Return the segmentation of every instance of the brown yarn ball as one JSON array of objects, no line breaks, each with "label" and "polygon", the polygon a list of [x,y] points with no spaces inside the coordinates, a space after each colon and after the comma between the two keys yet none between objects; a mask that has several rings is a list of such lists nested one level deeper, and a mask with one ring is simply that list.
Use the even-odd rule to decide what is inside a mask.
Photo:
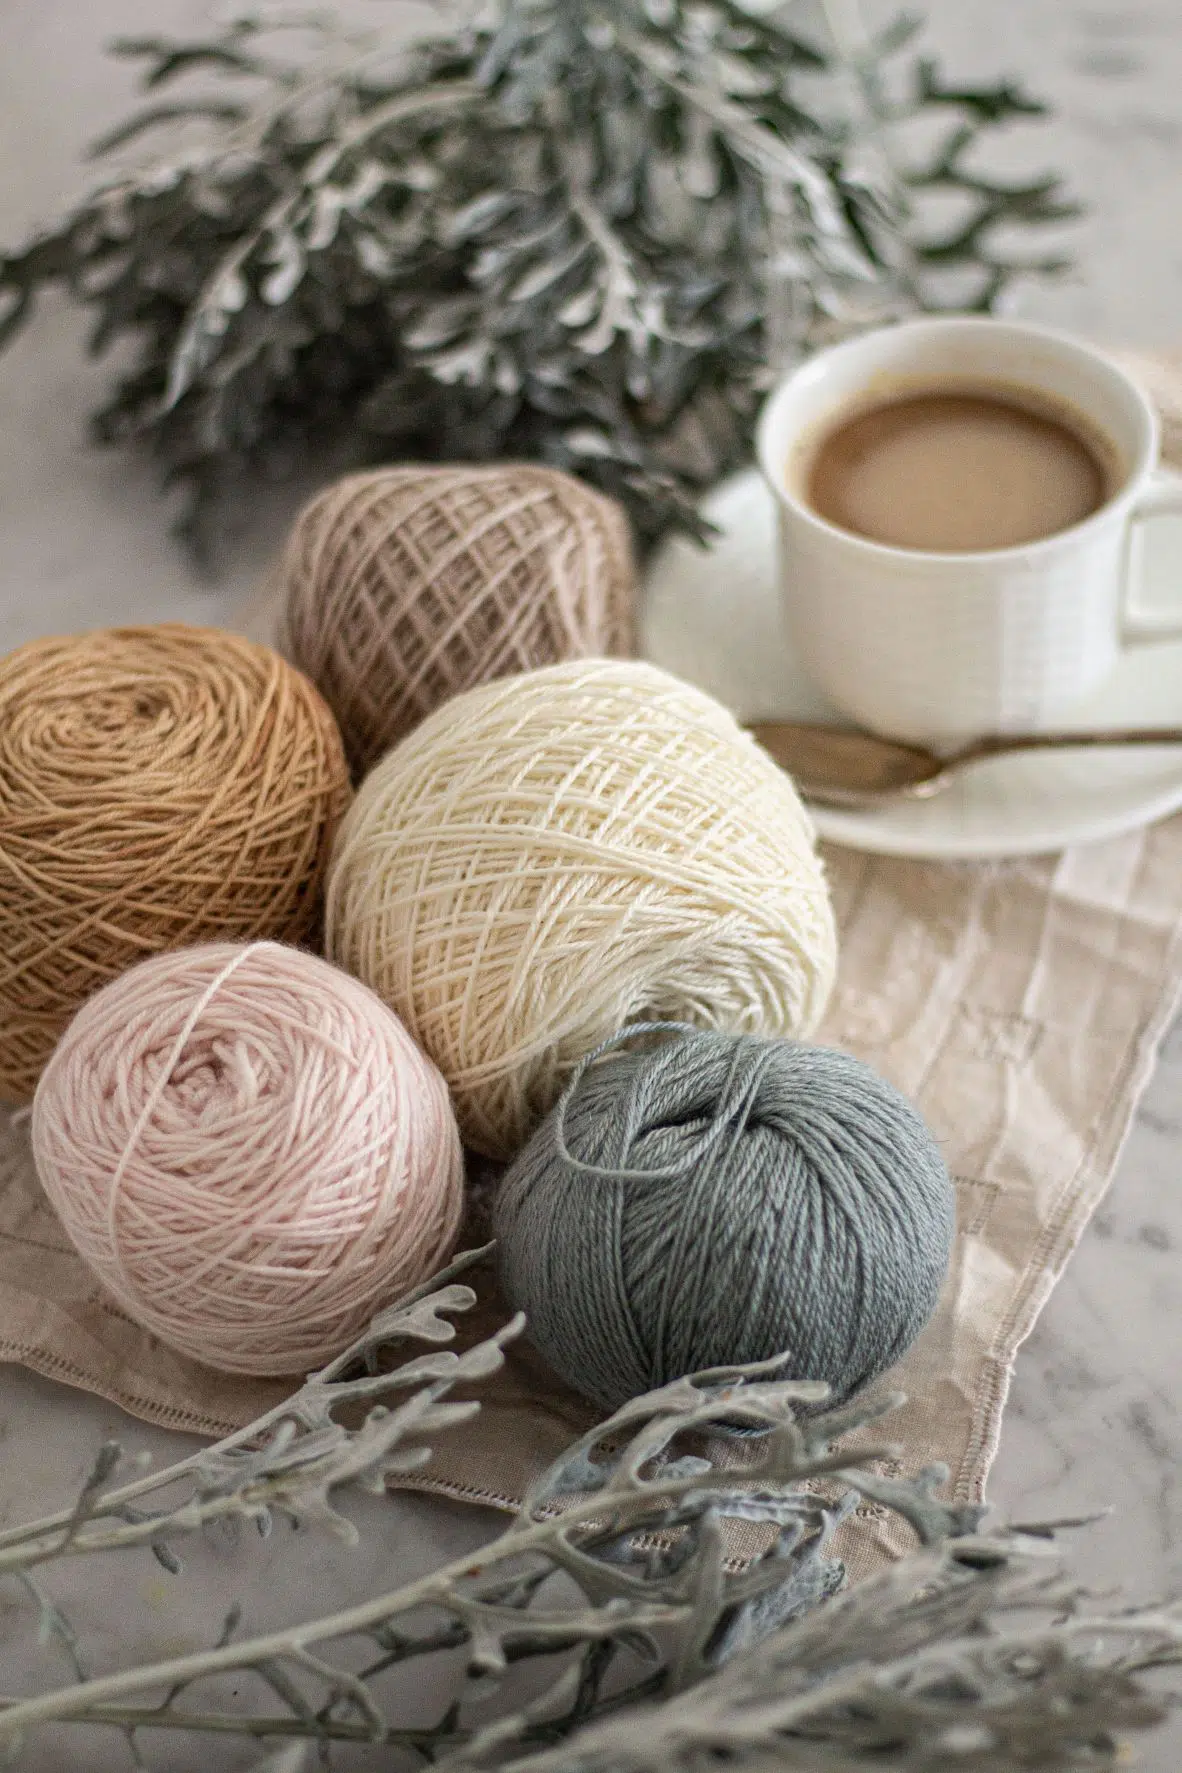
[{"label": "brown yarn ball", "polygon": [[525,463],[491,466],[397,467],[353,475],[326,490],[307,507],[295,524],[280,570],[284,600],[280,648],[316,682],[338,718],[351,764],[359,775],[452,695],[490,680],[570,659],[632,652],[635,575],[627,520],[621,508],[566,473]]},{"label": "brown yarn ball", "polygon": [[268,937],[297,944],[317,929],[328,850],[350,795],[346,761],[332,715],[312,685],[273,650],[225,632],[172,624],[41,639],[0,659],[0,1097],[28,1100],[64,1026],[92,993],[146,955],[212,940]]}]

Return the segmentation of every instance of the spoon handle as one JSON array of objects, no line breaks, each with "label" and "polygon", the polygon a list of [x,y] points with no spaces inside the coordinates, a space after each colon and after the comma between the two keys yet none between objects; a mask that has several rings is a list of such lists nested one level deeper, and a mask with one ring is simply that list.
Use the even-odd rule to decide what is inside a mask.
[{"label": "spoon handle", "polygon": [[962,767],[993,757],[1035,750],[1182,744],[1182,727],[1084,730],[986,736],[965,745],[958,751],[942,754],[854,729],[794,722],[756,722],[748,730],[792,777],[807,800],[858,810],[899,799],[927,799],[941,792]]},{"label": "spoon handle", "polygon": [[946,765],[958,764],[978,758],[1019,750],[1141,745],[1165,745],[1182,743],[1182,728],[1168,727],[1048,732],[1044,733],[1000,735],[982,738],[969,744],[945,759]]}]

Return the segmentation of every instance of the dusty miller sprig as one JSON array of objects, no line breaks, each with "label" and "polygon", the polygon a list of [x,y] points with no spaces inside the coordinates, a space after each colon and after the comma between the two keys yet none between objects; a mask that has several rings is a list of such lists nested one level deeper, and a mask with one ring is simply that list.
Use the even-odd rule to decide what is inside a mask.
[{"label": "dusty miller sprig", "polygon": [[[272,1773],[296,1773],[299,1744],[366,1743],[410,1751],[454,1773],[508,1764],[514,1773],[664,1773],[722,1759],[748,1767],[960,1769],[996,1773],[1017,1765],[1116,1767],[1119,1732],[1156,1722],[1163,1708],[1139,1676],[1182,1659],[1182,1617],[1174,1607],[1092,1618],[1059,1567],[1048,1526],[981,1533],[980,1510],[941,1501],[942,1467],[901,1482],[850,1459],[837,1442],[891,1404],[819,1414],[824,1388],[776,1378],[776,1364],[687,1378],[629,1405],[572,1447],[533,1485],[512,1525],[477,1554],[357,1606],[238,1642],[233,1611],[209,1650],[92,1678],[76,1633],[31,1572],[66,1558],[147,1545],[177,1571],[176,1540],[228,1515],[267,1525],[274,1513],[352,1533],[337,1504],[352,1486],[378,1489],[429,1459],[428,1441],[478,1407],[446,1394],[496,1373],[518,1321],[459,1355],[445,1346],[475,1295],[455,1278],[483,1253],[474,1253],[378,1319],[367,1337],[262,1420],[168,1469],[117,1484],[118,1450],[103,1449],[75,1507],[0,1534],[0,1569],[34,1598],[42,1631],[66,1651],[75,1680],[30,1698],[0,1701],[0,1740],[16,1752],[35,1725],[61,1720],[121,1729],[137,1752],[143,1734],[176,1729],[289,1741],[262,1764]],[[859,1496],[906,1519],[922,1550],[845,1593],[831,1537]],[[464,1649],[466,1675],[443,1715],[427,1727],[402,1725],[383,1698],[382,1677],[409,1661]],[[560,1662],[530,1703],[483,1725],[468,1710],[522,1661]],[[253,1676],[264,1699],[244,1716],[201,1703],[201,1683],[229,1672]],[[728,1557],[728,1528],[757,1524],[766,1546],[745,1565]],[[391,1352],[409,1340],[435,1346],[390,1368]],[[861,1462],[892,1450],[866,1447]]]},{"label": "dusty miller sprig", "polygon": [[[999,229],[1039,227],[1071,213],[1054,178],[1004,184],[980,174],[978,145],[994,126],[1041,109],[1016,88],[951,89],[925,61],[896,76],[911,27],[895,28],[861,47],[852,85],[840,47],[808,38],[782,13],[755,18],[735,0],[498,0],[480,21],[416,45],[349,39],[311,19],[293,38],[248,15],[208,40],[139,39],[116,47],[141,64],[152,101],[96,146],[106,155],[165,131],[167,151],[103,181],[64,218],[0,260],[0,344],[16,335],[44,288],[57,283],[93,313],[92,349],[129,340],[136,357],[94,422],[100,439],[146,444],[187,498],[182,528],[199,549],[213,543],[236,489],[312,455],[319,472],[377,455],[535,456],[580,473],[626,501],[645,537],[694,519],[696,493],[740,459],[767,379],[791,356],[856,323],[941,301],[929,272],[971,274],[956,302],[991,307],[1015,276],[1058,264],[1002,251]],[[936,150],[909,167],[866,153],[867,140],[917,117],[949,119]],[[932,232],[917,195],[954,190],[965,210],[955,229]]]},{"label": "dusty miller sprig", "polygon": [[[797,1426],[795,1410],[820,1401],[824,1388],[771,1379],[770,1368],[708,1374],[631,1404],[572,1448],[532,1487],[512,1528],[480,1553],[365,1604],[245,1642],[226,1632],[212,1650],[72,1684],[0,1710],[0,1740],[51,1720],[74,1719],[124,1729],[175,1728],[386,1743],[432,1755],[550,1740],[630,1701],[678,1691],[745,1643],[835,1591],[843,1572],[826,1551],[833,1530],[851,1504],[800,1488],[844,1467],[827,1438],[879,1412],[853,1410]],[[341,1528],[334,1492],[357,1481],[372,1486],[423,1463],[422,1437],[463,1419],[477,1406],[439,1401],[456,1382],[494,1372],[516,1323],[466,1353],[427,1355],[389,1372],[347,1378],[349,1364],[398,1338],[442,1339],[452,1329],[442,1314],[472,1303],[470,1290],[452,1285],[382,1316],[372,1338],[252,1428],[164,1473],[105,1491],[113,1463],[109,1452],[76,1509],[6,1533],[0,1543],[0,1569],[21,1576],[34,1564],[148,1544],[175,1567],[174,1538],[232,1513],[260,1520],[276,1511]],[[464,1645],[469,1676],[486,1686],[524,1659],[568,1652],[574,1659],[519,1722],[481,1730],[464,1723],[460,1700],[431,1728],[405,1729],[385,1715],[378,1683],[389,1668]],[[197,1683],[226,1670],[255,1672],[281,1709],[245,1718],[191,1709],[182,1702]],[[683,1447],[722,1425],[754,1434],[758,1456],[732,1472]],[[723,1525],[728,1519],[763,1523],[772,1535],[769,1551],[745,1569],[728,1567]],[[148,1516],[138,1510],[146,1491],[179,1483],[192,1489],[178,1504]],[[918,1497],[903,1506],[964,1525],[965,1514]],[[344,1428],[333,1416],[342,1403],[372,1405],[360,1427]],[[374,1397],[423,1382],[429,1382],[395,1410],[373,1405]],[[578,1590],[578,1606],[542,1593],[559,1573]],[[622,1687],[608,1682],[625,1659],[637,1667]]]},{"label": "dusty miller sprig", "polygon": [[917,1773],[1013,1773],[1016,1768],[1111,1769],[1129,1764],[1125,1734],[1163,1721],[1171,1702],[1139,1677],[1182,1662],[1182,1611],[1177,1606],[1102,1613],[1088,1611],[1086,1594],[1064,1577],[1062,1562],[1040,1528],[943,1541],[880,1572],[754,1646],[671,1704],[598,1724],[549,1751],[503,1761],[504,1773],[662,1773],[714,1764],[787,1773],[864,1773],[874,1767]]},{"label": "dusty miller sprig", "polygon": [[[487,1254],[479,1250],[460,1255],[444,1272],[374,1318],[364,1336],[287,1399],[244,1428],[166,1468],[115,1484],[124,1457],[118,1443],[104,1443],[73,1507],[0,1532],[0,1577],[26,1574],[40,1565],[146,1545],[169,1573],[181,1572],[175,1541],[225,1521],[248,1521],[266,1537],[277,1515],[355,1541],[357,1531],[333,1500],[353,1489],[381,1495],[389,1481],[418,1470],[431,1459],[431,1438],[478,1413],[478,1400],[447,1401],[455,1386],[487,1378],[503,1364],[503,1348],[521,1332],[520,1316],[461,1354],[446,1347],[457,1335],[450,1316],[472,1309],[476,1294],[453,1280]],[[407,1342],[436,1347],[391,1368],[389,1356]],[[350,1424],[348,1412],[363,1410],[361,1421]],[[154,1509],[143,1507],[149,1496],[162,1499]]]}]

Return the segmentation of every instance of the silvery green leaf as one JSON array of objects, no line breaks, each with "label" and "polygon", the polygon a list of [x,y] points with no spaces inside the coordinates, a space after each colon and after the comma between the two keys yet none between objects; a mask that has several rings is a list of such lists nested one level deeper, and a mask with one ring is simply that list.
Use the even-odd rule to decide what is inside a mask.
[{"label": "silvery green leaf", "polygon": [[103,234],[110,240],[127,240],[132,233],[134,225],[130,201],[130,194],[125,186],[117,186],[108,192],[100,193],[96,204],[97,218],[100,222]]},{"label": "silvery green leaf", "polygon": [[513,359],[503,351],[497,353],[493,379],[493,384],[499,394],[506,395],[515,394],[520,391],[522,383],[521,373]]},{"label": "silvery green leaf", "polygon": [[438,302],[424,312],[403,334],[404,343],[412,351],[425,351],[438,348],[464,331],[479,314],[479,303],[471,296],[461,296]]},{"label": "silvery green leaf", "polygon": [[807,1499],[796,1495],[752,1494],[741,1496],[720,1505],[719,1512],[726,1517],[754,1522],[768,1522],[783,1525],[794,1521],[808,1505]]},{"label": "silvery green leaf", "polygon": [[613,49],[617,41],[616,32],[610,20],[603,18],[592,18],[584,27],[584,35],[589,45],[594,49],[601,52]]},{"label": "silvery green leaf", "polygon": [[461,383],[476,387],[482,380],[493,354],[491,341],[486,338],[480,338],[452,350],[426,354],[421,359],[422,365],[439,382],[451,385]]},{"label": "silvery green leaf", "polygon": [[496,283],[510,267],[517,263],[521,255],[516,242],[481,249],[470,262],[468,268],[468,282],[478,289],[484,289]]},{"label": "silvery green leaf", "polygon": [[763,96],[775,90],[777,83],[776,75],[770,70],[759,70],[746,60],[716,49],[711,52],[710,70],[724,92],[732,96],[745,97]]},{"label": "silvery green leaf", "polygon": [[647,363],[633,355],[629,360],[625,375],[625,386],[630,399],[640,402],[647,400],[652,391],[652,381]]},{"label": "silvery green leaf", "polygon": [[671,79],[676,79],[680,72],[681,59],[678,46],[675,42],[657,37],[646,40],[645,65],[654,72]]},{"label": "silvery green leaf", "polygon": [[686,238],[698,217],[698,208],[687,193],[678,163],[660,158],[649,165],[644,192],[644,220],[656,239],[669,243],[678,243]]},{"label": "silvery green leaf", "polygon": [[161,196],[177,188],[184,177],[187,169],[182,162],[169,162],[165,161],[158,164],[140,176],[138,183],[140,192],[145,196]]},{"label": "silvery green leaf", "polygon": [[443,181],[439,169],[428,160],[413,155],[399,164],[399,180],[410,190],[424,193],[436,190]]},{"label": "silvery green leaf", "polygon": [[564,303],[557,313],[557,317],[561,325],[568,328],[585,327],[600,311],[603,299],[601,290],[597,284],[591,284]]},{"label": "silvery green leaf", "polygon": [[312,203],[311,219],[305,233],[305,242],[308,252],[319,252],[331,245],[338,232],[342,207],[342,194],[334,187],[324,186],[315,193]]},{"label": "silvery green leaf", "polygon": [[563,440],[572,457],[588,459],[614,459],[618,453],[614,441],[603,432],[589,427],[580,427],[569,430],[564,434]]},{"label": "silvery green leaf", "polygon": [[610,1479],[610,1465],[595,1462],[583,1450],[578,1450],[569,1460],[552,1468],[537,1493],[537,1501],[544,1502],[560,1496],[581,1493],[592,1493],[602,1488]]},{"label": "silvery green leaf", "polygon": [[359,214],[385,186],[389,182],[391,175],[390,169],[377,160],[368,157],[359,165],[351,182],[341,189],[339,199],[342,207],[354,214]]},{"label": "silvery green leaf", "polygon": [[697,199],[706,200],[716,196],[721,183],[721,168],[714,150],[714,133],[707,120],[695,114],[689,134],[687,149],[678,163],[679,180],[687,194]]},{"label": "silvery green leaf", "polygon": [[195,308],[173,349],[168,364],[168,378],[162,409],[170,412],[189,390],[215,353],[218,339],[227,331],[231,316],[244,308],[249,298],[249,287],[240,270],[236,265],[221,271]]},{"label": "silvery green leaf", "polygon": [[208,299],[209,309],[225,316],[240,312],[248,303],[250,292],[246,279],[237,267],[233,267],[220,276],[210,291]]},{"label": "silvery green leaf", "polygon": [[662,1468],[663,1476],[667,1479],[678,1479],[702,1475],[710,1469],[710,1460],[696,1456],[687,1455],[668,1462]]},{"label": "silvery green leaf", "polygon": [[291,296],[304,274],[306,259],[304,248],[293,232],[288,230],[275,240],[267,256],[267,262],[275,267],[260,284],[260,296],[270,306],[282,306]]},{"label": "silvery green leaf", "polygon": [[510,193],[497,190],[485,192],[449,216],[441,225],[440,238],[447,245],[456,246],[487,232],[517,207],[518,199]]},{"label": "silvery green leaf", "polygon": [[327,179],[337,164],[339,152],[336,143],[326,143],[309,162],[304,171],[305,182],[311,187],[315,187]]},{"label": "silvery green leaf", "polygon": [[549,218],[540,226],[514,236],[497,245],[478,250],[469,267],[469,281],[478,287],[484,287],[496,281],[507,269],[539,249],[544,249],[565,238],[569,224],[569,218],[563,211]]},{"label": "silvery green leaf", "polygon": [[381,280],[388,278],[394,265],[394,256],[389,247],[373,234],[365,232],[356,232],[353,237],[354,249],[364,269],[376,279]]},{"label": "silvery green leaf", "polygon": [[604,354],[615,341],[618,331],[616,317],[610,306],[604,303],[598,317],[591,327],[575,336],[572,341],[574,348],[585,357],[596,357]]},{"label": "silvery green leaf", "polygon": [[584,456],[588,459],[598,458],[608,462],[616,454],[612,439],[601,431],[593,431],[591,426],[581,426],[564,434],[564,441],[573,456]]},{"label": "silvery green leaf", "polygon": [[542,262],[534,266],[505,292],[507,300],[516,303],[531,301],[562,279],[586,256],[587,244],[581,241],[573,247],[551,260]]}]

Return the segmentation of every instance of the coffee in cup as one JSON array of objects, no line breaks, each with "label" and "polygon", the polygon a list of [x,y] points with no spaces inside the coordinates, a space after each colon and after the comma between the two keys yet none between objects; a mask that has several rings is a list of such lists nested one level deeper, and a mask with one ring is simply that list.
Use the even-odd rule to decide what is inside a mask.
[{"label": "coffee in cup", "polygon": [[1032,388],[996,381],[962,382],[952,378],[870,396],[839,415],[815,440],[805,439],[788,467],[809,506],[830,523],[875,542],[896,548],[946,553],[989,551],[1033,542],[1079,524],[1103,506],[1119,484],[1120,463],[1115,446],[1083,413]]}]

